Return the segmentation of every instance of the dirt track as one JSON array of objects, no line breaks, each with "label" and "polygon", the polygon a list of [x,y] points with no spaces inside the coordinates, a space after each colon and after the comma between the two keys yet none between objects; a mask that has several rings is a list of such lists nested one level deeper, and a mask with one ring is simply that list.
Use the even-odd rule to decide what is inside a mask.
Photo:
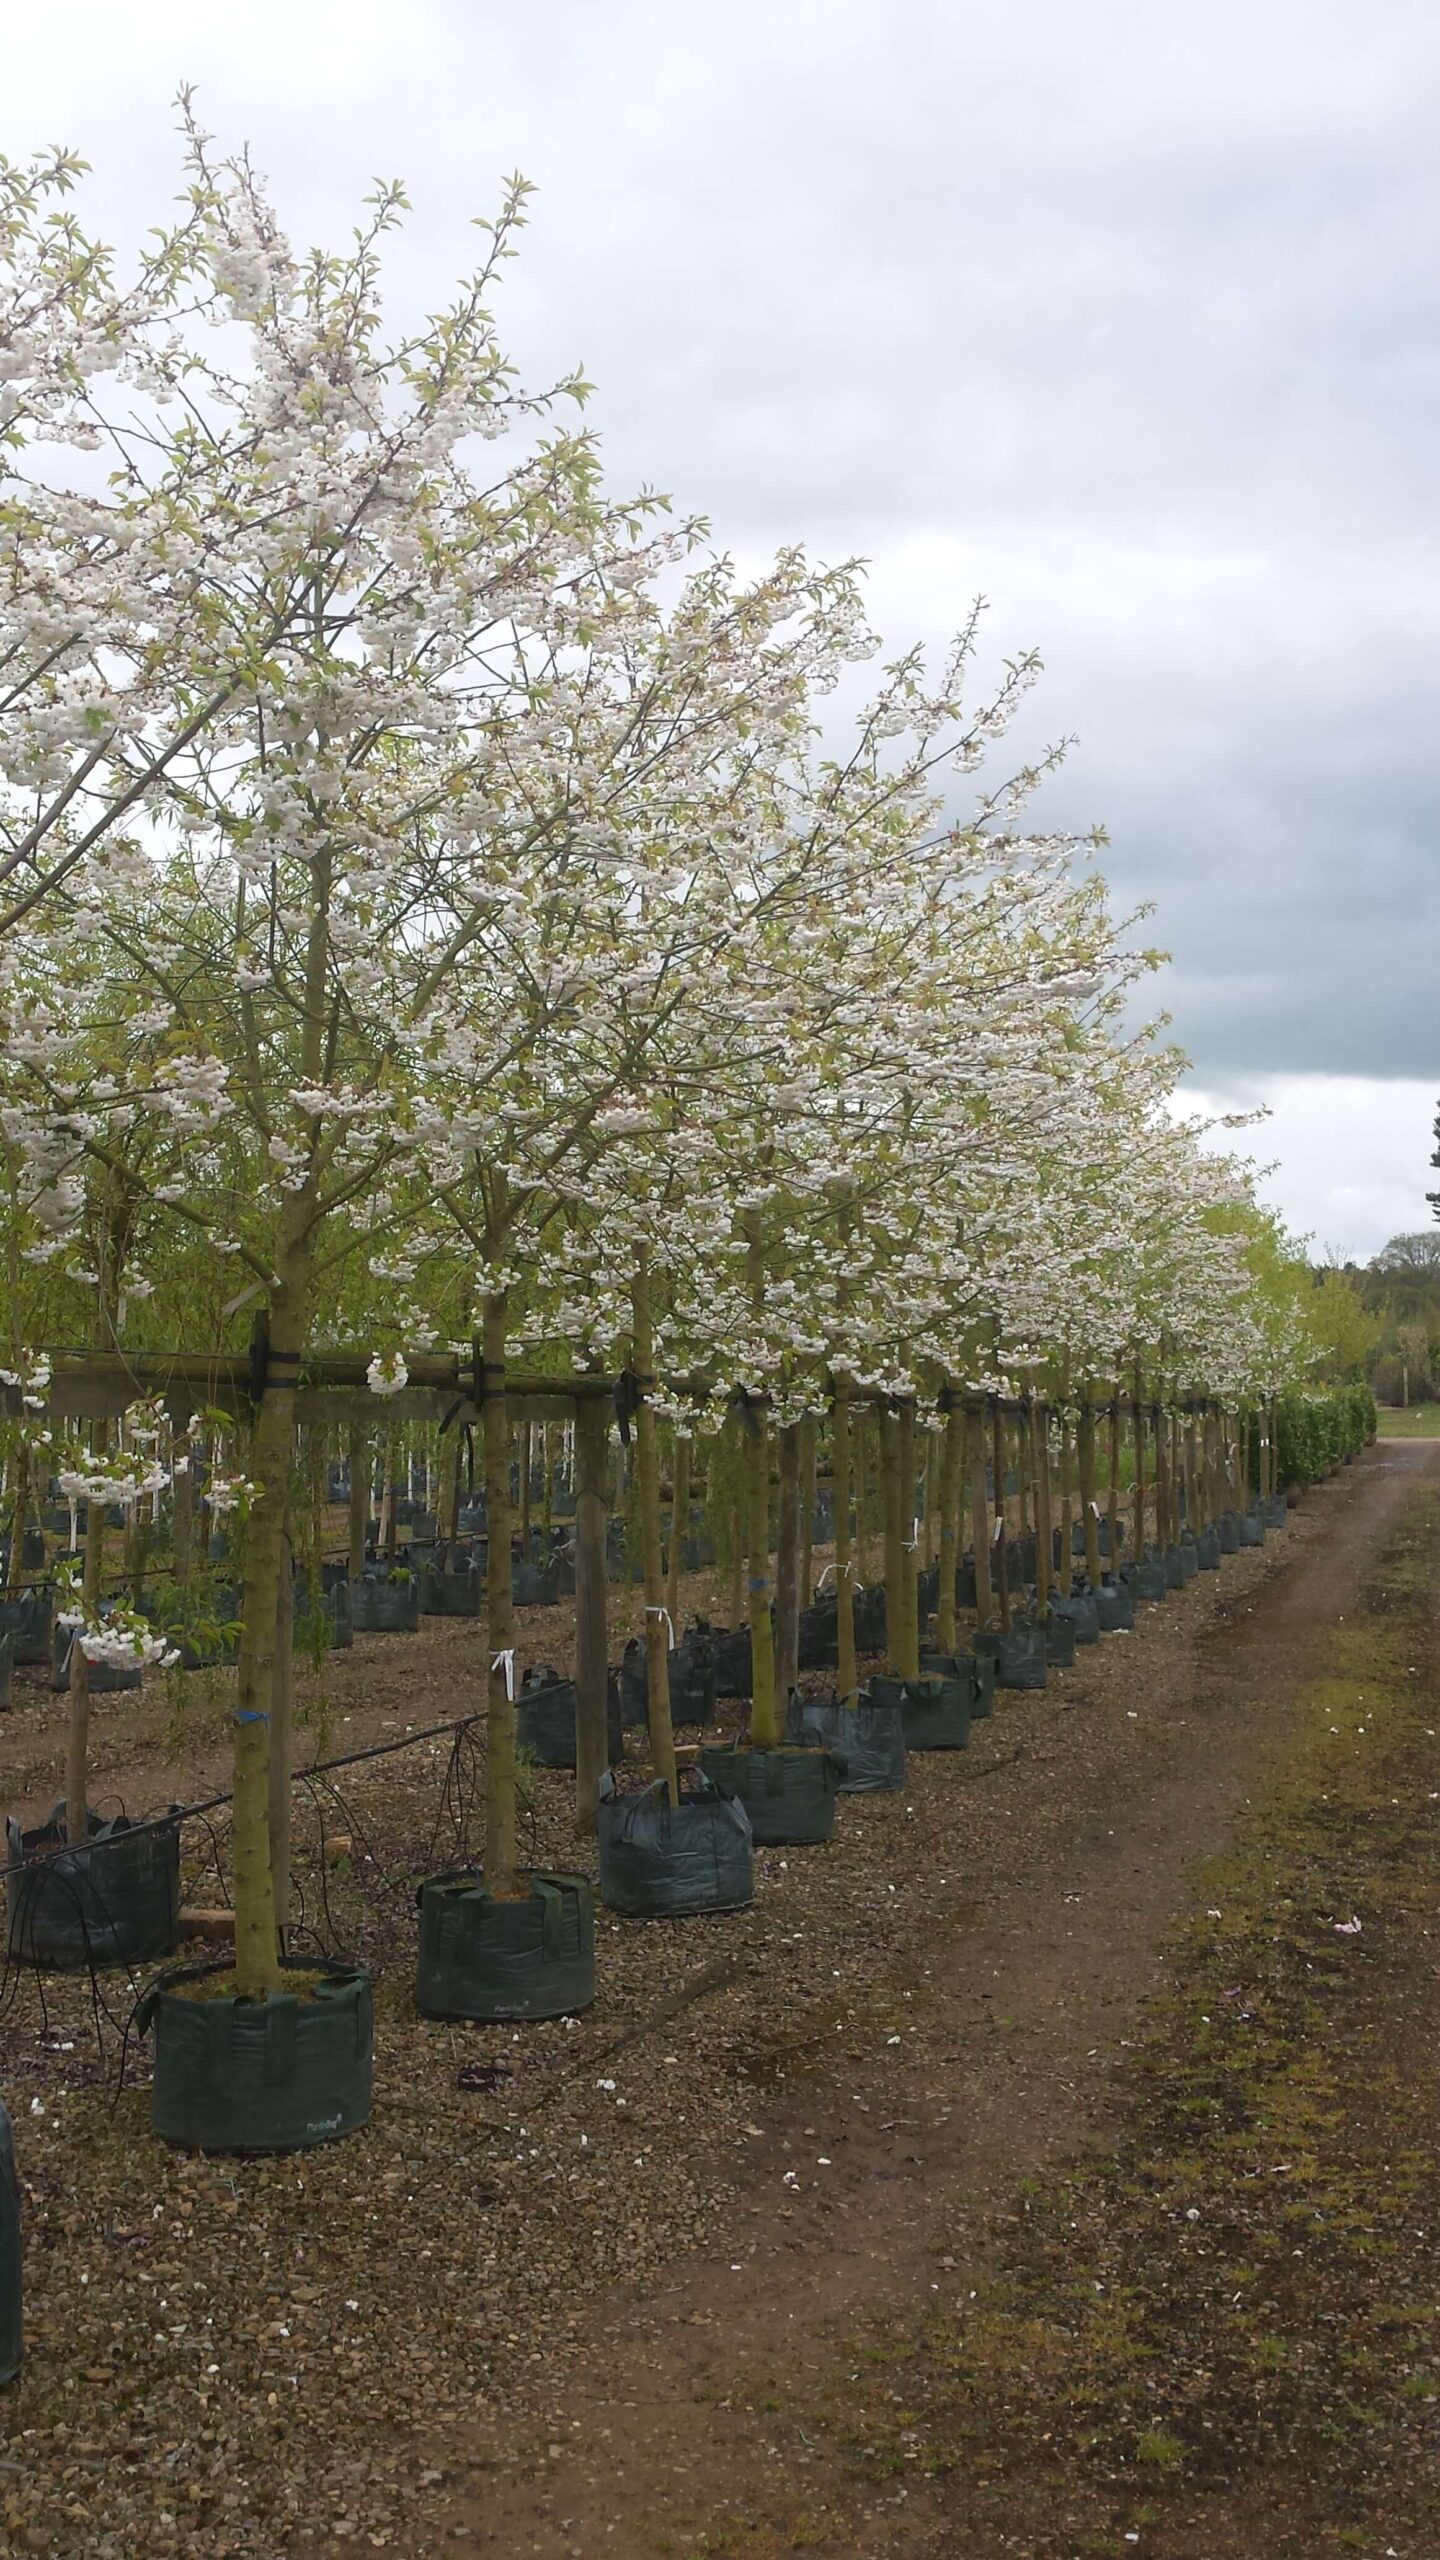
[{"label": "dirt track", "polygon": [[1017,2181],[1103,2144],[1118,2122],[1115,2060],[1160,1980],[1164,1933],[1192,1905],[1191,1864],[1216,1851],[1286,1740],[1291,1696],[1317,1665],[1420,1478],[1440,1473],[1440,1443],[1388,1444],[1311,1498],[1310,1518],[1241,1601],[1222,1591],[1182,1645],[1137,1638],[1131,1695],[1080,1733],[1052,1722],[1032,1752],[987,1782],[983,1838],[968,1838],[970,1804],[955,1825],[957,1912],[902,2033],[853,2049],[840,2074],[805,2079],[794,2097],[758,2110],[751,2183],[711,2248],[674,2268],[673,2281],[596,2319],[521,2443],[508,2417],[466,2449],[446,2498],[449,2551],[483,2560],[698,2553],[1020,2551],[1028,2541],[951,2539],[961,2483],[867,2486],[861,2468],[844,2477],[802,2423],[854,2371],[856,2330],[964,2300],[1012,2214]]}]

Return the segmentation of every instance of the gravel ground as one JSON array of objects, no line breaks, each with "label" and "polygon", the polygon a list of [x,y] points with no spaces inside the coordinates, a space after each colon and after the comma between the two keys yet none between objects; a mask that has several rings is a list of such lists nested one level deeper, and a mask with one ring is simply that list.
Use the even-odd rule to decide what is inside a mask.
[{"label": "gravel ground", "polygon": [[[271,2560],[318,2547],[418,2551],[412,2516],[442,2482],[445,2438],[484,2411],[531,2409],[591,2307],[621,2288],[656,2283],[681,2254],[724,2233],[768,2096],[849,2054],[924,2034],[933,1958],[1015,1847],[1026,1818],[1023,1764],[1075,1763],[1141,1707],[1219,1613],[1243,1611],[1276,1562],[1274,1543],[1174,1597],[1131,1638],[1106,1640],[1039,1698],[1003,1696],[965,1754],[914,1757],[902,1796],[842,1799],[835,1842],[822,1850],[758,1851],[752,1910],[676,1923],[598,1921],[598,2003],[584,2020],[511,2030],[426,2023],[412,2011],[413,1880],[449,1860],[473,1805],[474,1765],[453,1767],[440,1740],[354,1772],[297,1827],[308,1914],[376,1966],[375,2117],[365,2133],[332,2149],[276,2160],[194,2158],[162,2149],[148,2134],[147,2060],[131,2046],[116,2090],[128,1988],[109,1982],[98,2022],[88,1983],[19,1982],[4,2023],[6,2093],[15,2116],[27,2216],[28,2365],[6,2400],[0,2509],[13,2551],[131,2560],[141,2552]],[[364,1639],[326,1675],[328,1740],[341,1749],[468,1709],[476,1686],[475,1629],[441,1623],[414,1640]],[[189,1790],[215,1772],[223,1678],[167,1754],[163,1699],[102,1725],[96,1759],[135,1805]],[[568,1780],[531,1776],[535,1863],[594,1869],[575,1840]],[[10,1788],[35,1800],[42,1749],[54,1751],[54,1707],[26,1702],[4,1738]],[[526,1613],[530,1657],[568,1665],[568,1611]],[[718,1963],[729,1969],[702,1997],[617,2050],[618,2041]],[[639,1623],[639,1595],[617,1594],[617,1629]],[[1279,1552],[1318,1536],[1319,1514],[1300,1519]]]}]

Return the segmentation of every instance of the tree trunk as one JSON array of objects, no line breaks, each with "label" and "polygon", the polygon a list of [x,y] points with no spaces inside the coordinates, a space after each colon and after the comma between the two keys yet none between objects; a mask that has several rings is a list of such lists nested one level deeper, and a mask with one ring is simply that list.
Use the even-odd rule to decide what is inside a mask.
[{"label": "tree trunk", "polygon": [[1118,1577],[1121,1454],[1120,1435],[1120,1406],[1117,1392],[1108,1406],[1109,1468],[1107,1515],[1109,1572]]},{"label": "tree trunk", "polygon": [[1145,1440],[1145,1418],[1143,1396],[1143,1376],[1140,1364],[1136,1362],[1134,1377],[1132,1415],[1132,1428],[1134,1463],[1133,1514],[1136,1561],[1144,1560],[1147,1544]]},{"label": "tree trunk", "polygon": [[975,1564],[977,1629],[988,1629],[992,1624],[994,1609],[992,1562],[992,1525],[987,1495],[985,1435],[986,1401],[981,1399],[977,1408],[975,1428],[970,1437],[970,1487],[971,1533]]},{"label": "tree trunk", "polygon": [[293,1443],[293,1367],[302,1326],[296,1308],[303,1301],[308,1273],[292,1275],[281,1302],[270,1309],[269,1355],[280,1377],[263,1388],[246,1468],[255,1487],[244,1543],[242,1622],[235,1716],[232,1840],[235,1911],[235,1974],[238,1996],[249,2001],[267,1997],[281,1986],[270,1828],[270,1770],[280,1586],[286,1555],[286,1516]]},{"label": "tree trunk", "polygon": [[283,1532],[277,1598],[268,1782],[268,1816],[272,1880],[278,1943],[282,1959],[287,1950],[291,1895],[291,1787],[293,1748],[293,1694],[294,1564],[292,1540],[287,1526]]},{"label": "tree trunk", "polygon": [[500,1899],[516,1897],[517,1786],[514,1627],[511,1546],[510,1454],[506,1383],[507,1292],[491,1292],[484,1297],[480,1368],[487,1531],[487,1646],[490,1659],[487,1704],[486,1832],[485,1871],[489,1892]]},{"label": "tree trunk", "polygon": [[1008,1631],[1012,1628],[1013,1616],[1009,1584],[1007,1520],[1005,1482],[1005,1434],[1002,1410],[998,1396],[992,1403],[992,1464],[993,1468],[996,1530],[991,1551],[996,1603],[1001,1631]]},{"label": "tree trunk", "polygon": [[814,1414],[807,1414],[800,1426],[800,1566],[798,1599],[800,1608],[808,1608],[812,1603],[814,1574],[813,1566],[814,1528],[817,1493],[817,1426]]},{"label": "tree trunk", "polygon": [[855,1518],[854,1563],[858,1587],[863,1587],[871,1580],[870,1549],[868,1530],[869,1495],[868,1474],[868,1439],[872,1408],[863,1404],[857,1410],[852,1407],[852,1441],[855,1496]]},{"label": "tree trunk", "polygon": [[577,1398],[575,1431],[576,1659],[577,1766],[576,1771],[576,1828],[582,1836],[595,1833],[600,1780],[608,1762],[608,1681],[606,1465],[610,1420],[601,1396]]},{"label": "tree trunk", "polygon": [[1095,1412],[1087,1397],[1080,1406],[1077,1427],[1077,1467],[1082,1515],[1086,1572],[1092,1590],[1098,1589],[1101,1579],[1096,1483]]},{"label": "tree trunk", "polygon": [[919,1674],[919,1617],[918,1582],[920,1521],[914,1510],[917,1491],[917,1472],[915,1438],[915,1406],[913,1398],[903,1399],[897,1419],[897,1437],[902,1499],[901,1592],[903,1611],[899,1657],[901,1677],[915,1680]]},{"label": "tree trunk", "polygon": [[1158,1545],[1163,1553],[1173,1542],[1170,1523],[1171,1507],[1166,1419],[1163,1409],[1157,1405],[1153,1411],[1155,1472],[1155,1504]]},{"label": "tree trunk", "polygon": [[1049,1416],[1047,1407],[1031,1403],[1029,1416],[1033,1475],[1035,1488],[1036,1596],[1038,1613],[1043,1616],[1048,1610],[1053,1580],[1053,1546],[1049,1457]]},{"label": "tree trunk", "polygon": [[963,1405],[953,1391],[946,1390],[945,1423],[938,1468],[939,1549],[935,1641],[937,1651],[946,1657],[956,1651],[956,1584],[959,1516],[961,1504],[966,1431]]},{"label": "tree trunk", "polygon": [[850,1519],[851,1475],[851,1410],[848,1378],[835,1377],[832,1428],[832,1496],[834,1515],[835,1581],[837,1600],[837,1688],[840,1698],[848,1698],[859,1689],[854,1623],[855,1568],[852,1561]]},{"label": "tree trunk", "polygon": [[348,1501],[348,1573],[352,1582],[363,1577],[368,1519],[367,1451],[366,1435],[360,1426],[352,1426],[348,1435],[349,1492]]},{"label": "tree trunk", "polygon": [[798,1641],[801,1469],[800,1425],[788,1422],[777,1430],[778,1484],[778,1525],[776,1578],[775,1675],[777,1703],[787,1702],[798,1677]]},{"label": "tree trunk", "polygon": [[677,1431],[674,1441],[670,1545],[665,1602],[678,1635],[680,1604],[680,1583],[684,1551],[689,1535],[690,1495],[693,1442],[689,1434]]},{"label": "tree trunk", "polygon": [[679,1802],[669,1683],[669,1629],[663,1564],[662,1517],[657,1434],[653,1402],[654,1386],[653,1326],[648,1258],[643,1248],[638,1252],[632,1279],[631,1369],[635,1396],[635,1429],[645,1601],[645,1643],[647,1674],[647,1712],[654,1773],[665,1781],[671,1804]]},{"label": "tree trunk", "polygon": [[748,1443],[749,1619],[751,1633],[753,1682],[749,1737],[755,1748],[774,1748],[780,1740],[777,1704],[772,1612],[773,1585],[770,1568],[770,1478],[768,1409],[757,1401],[750,1408],[754,1431]]},{"label": "tree trunk", "polygon": [[905,1509],[898,1415],[889,1407],[882,1409],[879,1420],[884,1543],[884,1581],[886,1600],[886,1658],[892,1672],[902,1677],[906,1636],[905,1569],[904,1543],[908,1522]]}]

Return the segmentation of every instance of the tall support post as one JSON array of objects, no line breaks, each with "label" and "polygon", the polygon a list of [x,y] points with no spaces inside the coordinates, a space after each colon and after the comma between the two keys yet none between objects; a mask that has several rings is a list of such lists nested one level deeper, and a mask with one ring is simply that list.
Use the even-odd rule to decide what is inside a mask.
[{"label": "tall support post", "polygon": [[898,1416],[892,1407],[885,1407],[880,1416],[881,1468],[884,1520],[884,1576],[886,1603],[886,1656],[891,1670],[902,1677],[907,1613],[904,1591],[905,1561],[904,1545],[908,1521],[905,1514]]},{"label": "tall support post", "polygon": [[272,1680],[268,1782],[270,1854],[278,1947],[282,1958],[287,1954],[291,1909],[291,1850],[293,1735],[294,1554],[289,1512],[282,1535],[279,1580],[277,1584],[275,1653]]},{"label": "tall support post", "polygon": [[920,1521],[914,1510],[917,1493],[917,1469],[915,1439],[916,1417],[914,1397],[903,1399],[897,1418],[897,1437],[901,1490],[901,1592],[903,1611],[899,1657],[901,1677],[914,1680],[919,1675],[919,1635],[918,1586]]},{"label": "tall support post", "polygon": [[348,1437],[349,1483],[348,1506],[348,1572],[350,1580],[357,1581],[364,1575],[369,1496],[367,1457],[367,1436],[361,1426],[351,1426]]},{"label": "tall support post", "polygon": [[581,1837],[595,1833],[600,1782],[608,1761],[607,1502],[608,1409],[601,1395],[577,1397],[574,1446],[576,1585],[576,1711],[577,1715],[576,1828]]},{"label": "tall support post", "polygon": [[832,1427],[832,1493],[834,1513],[835,1581],[837,1600],[837,1687],[840,1698],[848,1698],[859,1688],[854,1621],[855,1568],[852,1561],[850,1517],[851,1473],[851,1408],[848,1378],[835,1376]]},{"label": "tall support post", "polygon": [[1036,1516],[1036,1572],[1035,1577],[1037,1610],[1042,1617],[1047,1613],[1054,1576],[1049,1455],[1049,1415],[1046,1406],[1031,1399],[1029,1410],[1029,1419]]},{"label": "tall support post", "polygon": [[1000,1628],[1007,1633],[1012,1627],[1005,1482],[1006,1466],[1004,1417],[999,1396],[992,1399],[992,1460],[994,1480],[996,1530],[991,1549],[996,1598]]},{"label": "tall support post", "polygon": [[806,1414],[800,1425],[800,1540],[799,1607],[804,1610],[812,1604],[814,1576],[813,1556],[818,1474],[817,1423],[813,1412]]},{"label": "tall support post", "polygon": [[642,1245],[637,1251],[632,1281],[632,1363],[645,1599],[645,1640],[648,1720],[653,1769],[665,1783],[672,1806],[679,1801],[669,1682],[670,1633],[662,1555],[662,1523],[658,1447],[653,1399],[654,1387],[653,1321],[648,1253]]},{"label": "tall support post", "polygon": [[690,1500],[693,1442],[690,1433],[676,1429],[673,1446],[671,1519],[665,1604],[678,1635],[680,1606],[679,1587],[685,1549],[689,1534]]},{"label": "tall support post", "polygon": [[513,1898],[516,1892],[517,1788],[517,1732],[511,1532],[510,1463],[506,1383],[507,1292],[494,1291],[484,1297],[482,1342],[477,1346],[478,1390],[482,1412],[487,1528],[487,1638],[490,1661],[486,1717],[487,1753],[485,1880],[492,1897]]},{"label": "tall support post", "polygon": [[798,1642],[801,1474],[800,1426],[794,1422],[781,1425],[776,1433],[778,1470],[778,1501],[775,1632],[775,1676],[778,1703],[785,1705],[798,1677]]},{"label": "tall support post", "polygon": [[1147,1546],[1145,1418],[1142,1369],[1139,1361],[1135,1364],[1131,1413],[1134,1469],[1133,1504],[1133,1535],[1137,1561],[1143,1560]]}]

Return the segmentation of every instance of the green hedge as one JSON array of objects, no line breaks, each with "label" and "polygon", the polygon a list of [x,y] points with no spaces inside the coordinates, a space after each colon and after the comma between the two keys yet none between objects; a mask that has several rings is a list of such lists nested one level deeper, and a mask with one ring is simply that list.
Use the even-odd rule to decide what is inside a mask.
[{"label": "green hedge", "polygon": [[1354,1455],[1376,1436],[1376,1405],[1368,1387],[1356,1384],[1325,1392],[1291,1391],[1278,1399],[1276,1413],[1277,1478],[1280,1485],[1320,1480],[1335,1464]]}]

